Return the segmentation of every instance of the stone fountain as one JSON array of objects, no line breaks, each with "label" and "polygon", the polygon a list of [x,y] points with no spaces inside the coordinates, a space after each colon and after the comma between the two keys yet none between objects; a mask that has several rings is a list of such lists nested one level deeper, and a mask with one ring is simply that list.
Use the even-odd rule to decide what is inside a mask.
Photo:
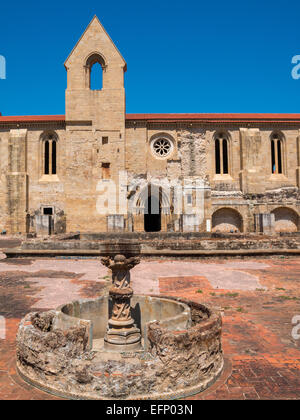
[{"label": "stone fountain", "polygon": [[67,303],[54,310],[42,313],[30,313],[21,321],[17,337],[17,369],[22,378],[30,384],[45,391],[64,398],[75,399],[150,399],[181,398],[201,392],[214,383],[223,370],[223,356],[221,344],[221,330],[222,322],[220,313],[204,305],[182,299],[159,296],[144,296],[134,295],[130,283],[130,272],[139,262],[140,246],[131,242],[101,244],[101,253],[107,256],[100,261],[112,272],[112,284],[108,293],[96,299],[88,299]]},{"label": "stone fountain", "polygon": [[125,255],[117,255],[113,258],[109,257],[102,258],[101,262],[112,271],[112,286],[109,291],[109,295],[112,301],[112,315],[108,322],[107,332],[104,338],[104,347],[109,350],[122,351],[137,350],[141,348],[141,338],[142,340],[140,329],[135,326],[135,322],[131,315],[131,299],[133,295],[133,291],[130,285],[130,269],[140,263],[139,258],[133,257],[126,259]]}]

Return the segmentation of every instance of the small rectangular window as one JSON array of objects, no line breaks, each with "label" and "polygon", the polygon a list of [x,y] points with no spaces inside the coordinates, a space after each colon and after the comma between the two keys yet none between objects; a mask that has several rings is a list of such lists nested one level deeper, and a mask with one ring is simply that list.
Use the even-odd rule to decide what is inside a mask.
[{"label": "small rectangular window", "polygon": [[103,137],[102,138],[102,142],[103,146],[104,144],[108,144],[108,140],[109,140],[107,136]]}]

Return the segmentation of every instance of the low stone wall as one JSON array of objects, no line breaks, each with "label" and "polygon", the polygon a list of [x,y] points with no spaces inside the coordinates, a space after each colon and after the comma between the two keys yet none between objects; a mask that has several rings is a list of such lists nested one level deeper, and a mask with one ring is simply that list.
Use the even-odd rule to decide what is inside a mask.
[{"label": "low stone wall", "polygon": [[168,327],[167,319],[163,324],[158,321],[149,323],[146,331],[149,344],[148,350],[132,353],[114,353],[88,350],[88,326],[71,327],[65,330],[55,327],[55,311],[38,314],[28,314],[21,322],[17,337],[17,367],[20,374],[30,384],[59,396],[76,399],[144,399],[181,398],[203,391],[217,379],[223,369],[223,356],[221,342],[222,321],[219,313],[203,305],[172,298],[174,305],[176,301],[180,306],[189,308],[190,314],[189,326],[180,330]]},{"label": "low stone wall", "polygon": [[[248,235],[228,234],[230,235],[214,234],[207,235],[205,234],[182,234],[178,235],[162,234],[155,236],[141,236],[139,240],[142,255],[152,250],[201,250],[205,251],[222,250],[241,250],[300,249],[300,234],[290,234],[270,236],[254,235]],[[19,250],[30,251],[48,251],[53,250],[82,252],[87,251],[95,251],[106,255],[105,245],[108,241],[117,243],[123,240],[123,236],[116,237],[108,233],[104,240],[57,240],[54,238],[43,241],[37,240],[28,240],[23,242]],[[132,237],[132,241],[137,240]]]},{"label": "low stone wall", "polygon": [[227,239],[210,240],[192,241],[171,241],[167,242],[163,241],[157,241],[154,246],[146,246],[142,247],[143,252],[150,249],[162,250],[166,249],[173,250],[201,250],[205,251],[224,250],[246,250],[287,249],[300,249],[300,237],[292,238],[286,238],[282,237],[274,238],[240,238],[233,238]]}]

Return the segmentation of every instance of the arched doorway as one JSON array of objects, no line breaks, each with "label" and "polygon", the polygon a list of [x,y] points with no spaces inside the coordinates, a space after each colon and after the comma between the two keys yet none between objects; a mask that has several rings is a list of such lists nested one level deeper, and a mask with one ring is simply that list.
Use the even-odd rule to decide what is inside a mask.
[{"label": "arched doorway", "polygon": [[145,202],[144,224],[144,228],[145,232],[157,232],[161,231],[161,204],[159,196],[155,195],[151,194],[153,195],[148,195],[148,197]]}]

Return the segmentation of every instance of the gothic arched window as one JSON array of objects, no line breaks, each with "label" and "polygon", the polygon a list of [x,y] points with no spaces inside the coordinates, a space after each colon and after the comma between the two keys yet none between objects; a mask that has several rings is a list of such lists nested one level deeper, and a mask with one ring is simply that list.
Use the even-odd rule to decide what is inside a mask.
[{"label": "gothic arched window", "polygon": [[283,140],[282,135],[281,135],[277,133],[273,133],[271,136],[271,162],[272,174],[282,174],[283,172]]},{"label": "gothic arched window", "polygon": [[54,134],[47,134],[43,139],[43,173],[46,175],[56,175],[57,173],[57,136]]},{"label": "gothic arched window", "polygon": [[215,173],[218,174],[229,174],[229,143],[228,136],[222,133],[221,133],[215,136]]},{"label": "gothic arched window", "polygon": [[87,81],[87,82],[89,89],[94,90],[102,90],[103,86],[103,71],[104,73],[106,66],[103,57],[99,54],[96,53],[91,55],[88,59],[86,63]]}]

